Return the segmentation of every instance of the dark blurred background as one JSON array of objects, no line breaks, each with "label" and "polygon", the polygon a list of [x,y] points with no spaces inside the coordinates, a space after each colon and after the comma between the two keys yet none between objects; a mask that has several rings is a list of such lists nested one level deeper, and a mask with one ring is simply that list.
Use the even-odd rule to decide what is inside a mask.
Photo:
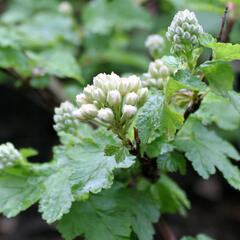
[{"label": "dark blurred background", "polygon": [[[92,81],[92,77],[100,72],[115,72],[121,75],[131,73],[141,74],[146,71],[151,58],[144,44],[148,35],[157,33],[163,36],[177,10],[188,8],[195,11],[197,16],[205,31],[217,36],[219,30],[226,1],[210,0],[199,1],[179,0],[94,0],[90,1],[80,0],[65,1],[51,0],[9,0],[0,2],[0,133],[0,144],[10,140],[17,148],[33,147],[40,154],[30,159],[35,162],[46,162],[51,160],[52,154],[51,148],[58,143],[58,138],[53,129],[53,108],[65,99],[74,100],[76,93],[80,92],[84,85]],[[178,238],[184,235],[195,235],[199,233],[205,233],[218,240],[240,240],[240,192],[231,189],[221,176],[213,176],[208,181],[202,180],[188,163],[188,172],[185,176],[173,175],[173,177],[186,192],[193,206],[186,217],[175,215],[165,215],[166,220]],[[11,220],[0,215],[0,240],[60,240],[61,236],[57,232],[54,225],[47,225],[41,218],[36,205]],[[239,43],[240,35],[240,20],[238,16],[240,6],[234,5],[235,9],[231,14],[235,14],[236,18],[228,42]],[[240,128],[233,131],[225,131],[211,125],[217,132],[229,140],[240,150]],[[240,80],[240,62],[232,62],[236,75],[235,87],[239,90]],[[74,67],[75,74],[70,73],[64,68],[69,65]],[[163,54],[169,54],[169,45],[167,41]],[[207,59],[210,53],[206,50],[201,59]],[[69,54],[68,58],[60,57],[65,51]],[[25,55],[32,61],[27,63]],[[160,236],[156,236],[156,240],[160,240]]]}]

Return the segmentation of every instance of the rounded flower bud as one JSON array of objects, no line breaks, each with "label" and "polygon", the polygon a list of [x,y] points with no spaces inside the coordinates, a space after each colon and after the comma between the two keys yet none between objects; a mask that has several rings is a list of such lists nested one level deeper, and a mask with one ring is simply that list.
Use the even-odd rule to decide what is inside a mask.
[{"label": "rounded flower bud", "polygon": [[105,122],[111,123],[114,119],[114,115],[113,111],[109,108],[103,108],[99,110],[97,117],[101,120]]},{"label": "rounded flower bud", "polygon": [[143,84],[144,86],[153,87],[160,89],[164,88],[163,87],[164,82],[167,82],[169,79],[172,70],[167,67],[163,62],[161,59],[154,60],[156,61],[150,63],[149,66],[148,73],[143,74],[143,79],[144,77]]},{"label": "rounded flower bud", "polygon": [[119,91],[117,90],[111,90],[110,92],[109,90],[107,97],[107,101],[110,106],[117,107],[121,104],[121,95]]},{"label": "rounded flower bud", "polygon": [[16,149],[12,143],[8,143],[4,144],[1,144],[0,147],[0,169],[2,169],[15,166],[16,164],[17,166],[18,161],[22,159],[22,157],[18,150]]},{"label": "rounded flower bud", "polygon": [[130,93],[130,82],[128,78],[122,78],[119,85],[119,90],[122,95],[123,96],[125,96],[129,91]]},{"label": "rounded flower bud", "polygon": [[105,103],[106,97],[106,95],[101,88],[97,88],[93,90],[93,98],[97,100],[96,101],[100,102],[101,103]]},{"label": "rounded flower bud", "polygon": [[136,105],[138,101],[138,95],[134,92],[130,92],[132,93],[128,93],[126,96],[125,104],[126,103],[128,105]]},{"label": "rounded flower bud", "polygon": [[73,112],[74,117],[76,117],[83,121],[85,121],[89,119],[87,118],[82,114],[82,110],[80,109],[78,109]]},{"label": "rounded flower bud", "polygon": [[85,94],[81,93],[82,94],[78,94],[76,97],[76,101],[79,106],[84,105],[82,104],[87,104],[88,103],[86,98]]},{"label": "rounded flower bud", "polygon": [[90,102],[94,100],[93,93],[93,89],[94,91],[95,87],[90,85],[86,85],[88,86],[84,88],[83,93],[84,93],[87,100],[88,101]]},{"label": "rounded flower bud", "polygon": [[189,11],[187,8],[186,10],[182,11],[180,11],[175,15],[171,24],[168,28],[168,33],[167,31],[166,36],[168,39],[172,44],[172,51],[176,52],[180,52],[186,50],[188,51],[195,46],[198,42],[198,37],[203,34],[203,30],[201,25],[199,24],[197,19],[194,13]]},{"label": "rounded flower bud", "polygon": [[122,111],[123,115],[123,117],[127,118],[125,119],[130,119],[134,117],[135,116],[137,112],[137,108],[134,106],[125,104],[123,107]]},{"label": "rounded flower bud", "polygon": [[81,108],[80,107],[82,115],[87,118],[95,118],[97,116],[98,112],[98,111],[97,107],[93,104],[83,104]]},{"label": "rounded flower bud", "polygon": [[107,74],[105,73],[101,73],[99,74],[93,78],[93,82],[94,86],[98,87],[99,88],[103,89],[103,85],[105,81],[106,82],[108,81],[107,76]]},{"label": "rounded flower bud", "polygon": [[145,45],[149,50],[150,53],[153,57],[156,54],[161,54],[161,53],[165,47],[165,43],[163,38],[160,36],[156,34],[154,35],[152,35],[148,36],[147,41],[146,39]]},{"label": "rounded flower bud", "polygon": [[60,3],[58,9],[60,10],[58,11],[65,14],[69,14],[72,13],[73,9],[72,10],[72,5],[68,2],[66,1],[64,1]]},{"label": "rounded flower bud", "polygon": [[74,132],[78,126],[79,124],[78,120],[74,117],[73,113],[76,109],[72,103],[71,105],[71,103],[67,101],[63,103],[57,108],[55,108],[54,123],[55,121],[54,129],[58,132],[63,131],[70,132]]},{"label": "rounded flower bud", "polygon": [[138,90],[138,102],[139,106],[143,106],[146,101],[147,101],[148,95],[148,88],[142,88]]},{"label": "rounded flower bud", "polygon": [[131,91],[133,91],[137,92],[138,90],[141,86],[141,82],[140,78],[135,75],[131,75],[133,76],[128,77],[128,79],[130,82],[130,87]]}]

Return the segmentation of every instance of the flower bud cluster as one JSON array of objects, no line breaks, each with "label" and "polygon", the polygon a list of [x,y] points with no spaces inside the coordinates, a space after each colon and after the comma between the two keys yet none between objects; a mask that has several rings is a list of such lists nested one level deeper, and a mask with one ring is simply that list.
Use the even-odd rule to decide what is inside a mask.
[{"label": "flower bud cluster", "polygon": [[67,101],[61,103],[60,107],[56,108],[55,107],[54,123],[55,121],[54,129],[58,132],[63,131],[73,133],[77,130],[76,129],[79,125],[79,121],[73,116],[73,112],[78,109],[74,106],[74,105]]},{"label": "flower bud cluster", "polygon": [[7,143],[5,144],[1,144],[0,147],[0,169],[5,169],[3,168],[11,167],[15,166],[22,157],[18,150],[16,149],[12,143]]},{"label": "flower bud cluster", "polygon": [[64,1],[60,3],[58,7],[59,12],[63,13],[64,14],[71,14],[73,10],[73,8],[71,4],[71,3],[68,2],[68,1]]},{"label": "flower bud cluster", "polygon": [[194,13],[189,11],[188,9],[183,10],[185,11],[180,11],[175,15],[171,24],[168,28],[168,33],[167,31],[166,36],[168,39],[172,44],[172,48],[173,52],[178,52],[187,51],[191,50],[194,46],[198,44],[198,40],[199,36],[203,34],[203,29],[201,25],[199,24],[197,19]]},{"label": "flower bud cluster", "polygon": [[127,124],[132,121],[137,112],[138,108],[142,106],[147,100],[148,89],[142,87],[140,78],[134,75],[129,77],[124,77],[122,78],[117,75],[113,73],[109,74],[102,73],[93,78],[93,85],[89,85],[83,89],[83,93],[76,96],[76,100],[80,108],[76,111],[74,111],[74,115],[78,118],[84,121],[92,120],[99,123],[110,124],[107,126],[112,126],[112,129],[118,128],[122,125]]},{"label": "flower bud cluster", "polygon": [[144,80],[143,81],[143,85],[147,87],[152,87],[160,89],[162,89],[165,83],[169,80],[172,70],[165,65],[161,59],[154,60],[156,61],[150,63],[149,66],[148,72],[144,74],[143,75]]},{"label": "flower bud cluster", "polygon": [[164,39],[160,36],[156,34],[148,36],[147,41],[146,39],[145,45],[149,50],[150,54],[154,57],[156,55],[157,55],[161,54],[163,50],[165,47],[165,43]]}]

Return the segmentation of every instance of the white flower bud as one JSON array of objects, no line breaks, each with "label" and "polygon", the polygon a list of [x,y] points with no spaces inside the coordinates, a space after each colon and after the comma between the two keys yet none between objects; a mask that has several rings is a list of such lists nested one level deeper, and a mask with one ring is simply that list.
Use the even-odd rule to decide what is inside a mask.
[{"label": "white flower bud", "polygon": [[141,82],[140,78],[135,75],[131,75],[133,76],[128,77],[128,79],[130,82],[130,87],[131,91],[133,91],[137,92],[138,90],[141,86]]},{"label": "white flower bud", "polygon": [[112,110],[109,108],[103,108],[99,110],[97,117],[101,120],[105,122],[111,123],[114,119],[114,115]]},{"label": "white flower bud", "polygon": [[93,95],[93,90],[96,88],[94,86],[88,85],[86,85],[88,86],[84,88],[83,93],[84,93],[87,100],[87,101],[92,102],[94,100]]},{"label": "white flower bud", "polygon": [[138,102],[139,106],[143,106],[146,101],[147,101],[148,95],[148,88],[142,88],[138,90]]},{"label": "white flower bud", "polygon": [[85,94],[81,93],[82,94],[78,94],[76,97],[76,101],[79,106],[84,105],[82,104],[87,104],[88,103],[86,98]]},{"label": "white flower bud", "polygon": [[128,105],[136,105],[138,101],[138,95],[134,92],[130,92],[132,93],[128,93],[126,96],[125,104],[126,103]]},{"label": "white flower bud", "polygon": [[78,109],[73,112],[74,117],[78,118],[83,121],[87,121],[89,119],[87,118],[82,114],[82,110],[80,109]]},{"label": "white flower bud", "polygon": [[107,74],[103,73],[101,73],[99,74],[93,78],[93,82],[94,86],[95,86],[99,88],[103,89],[103,83],[108,81],[107,76]]},{"label": "white flower bud", "polygon": [[180,11],[175,15],[166,35],[168,39],[172,44],[172,51],[175,52],[180,52],[185,50],[186,49],[188,51],[195,47],[195,46],[198,42],[198,38],[202,33],[203,35],[203,30],[201,26],[200,26],[196,17],[194,13],[186,9],[187,10],[181,11]]},{"label": "white flower bud", "polygon": [[125,96],[129,91],[130,93],[130,82],[128,78],[122,78],[119,85],[119,90],[122,95],[123,96]]},{"label": "white flower bud", "polygon": [[124,119],[125,118],[129,119],[133,118],[136,114],[137,112],[137,108],[135,106],[129,105],[124,105],[122,111]]},{"label": "white flower bud", "polygon": [[78,109],[74,107],[74,105],[67,101],[66,101],[62,103],[61,104],[58,108],[55,108],[54,123],[55,121],[54,129],[58,132],[63,131],[68,132],[72,132],[71,130],[75,131],[75,129],[79,126],[79,122],[75,118],[73,114],[74,111]]},{"label": "white flower bud", "polygon": [[100,102],[100,103],[104,104],[106,100],[106,95],[101,88],[97,88],[93,90],[93,98],[97,100],[96,101]]},{"label": "white flower bud", "polygon": [[66,1],[64,1],[60,3],[58,8],[59,12],[66,14],[68,14],[72,13],[73,9],[72,10],[72,5],[68,2]]},{"label": "white flower bud", "polygon": [[110,106],[117,107],[121,104],[121,95],[119,91],[117,90],[110,90],[112,91],[108,92],[107,99],[107,101]]},{"label": "white flower bud", "polygon": [[166,65],[162,65],[160,68],[160,72],[159,70],[161,76],[164,77],[169,76],[169,69]]},{"label": "white flower bud", "polygon": [[148,48],[151,55],[154,56],[155,51],[157,54],[161,54],[161,53],[165,47],[165,43],[163,38],[161,36],[157,35],[149,35],[145,43],[145,46]]},{"label": "white flower bud", "polygon": [[97,116],[98,112],[98,111],[97,107],[93,104],[83,104],[81,108],[80,108],[82,112],[81,112],[84,117],[89,118],[95,118]]},{"label": "white flower bud", "polygon": [[22,157],[18,150],[16,149],[12,143],[7,143],[5,144],[1,144],[0,147],[0,169],[3,169],[8,167],[12,167],[16,165],[17,165],[18,161],[22,159]]}]

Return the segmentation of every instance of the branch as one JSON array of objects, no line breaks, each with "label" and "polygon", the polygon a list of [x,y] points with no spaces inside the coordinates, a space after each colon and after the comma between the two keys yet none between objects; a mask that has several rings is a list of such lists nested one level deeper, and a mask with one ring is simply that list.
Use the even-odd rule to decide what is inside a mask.
[{"label": "branch", "polygon": [[228,7],[227,5],[224,11],[224,14],[222,18],[222,21],[218,37],[217,38],[217,42],[221,42],[222,38],[223,31],[226,20],[226,16],[228,11]]},{"label": "branch", "polygon": [[129,144],[131,148],[129,152],[133,155],[137,157],[140,163],[142,175],[147,178],[147,179],[153,183],[157,182],[158,178],[159,180],[160,174],[157,165],[157,159],[155,158],[152,159],[148,158],[144,153],[144,156],[142,156],[140,147],[141,143],[138,133],[138,129],[136,128],[134,128],[134,135],[136,144],[136,148],[133,143],[128,139],[128,144]]},{"label": "branch", "polygon": [[235,12],[236,4],[232,3],[228,3],[228,6],[230,11],[229,18],[227,22],[227,25],[226,30],[221,40],[223,40],[220,42],[227,42],[229,38],[231,32],[236,21],[238,17],[237,13],[236,15]]},{"label": "branch", "polygon": [[164,240],[176,240],[176,238],[174,234],[167,223],[165,221],[163,218],[164,217],[161,217],[158,223],[154,224],[154,225],[156,229],[162,236]]}]

